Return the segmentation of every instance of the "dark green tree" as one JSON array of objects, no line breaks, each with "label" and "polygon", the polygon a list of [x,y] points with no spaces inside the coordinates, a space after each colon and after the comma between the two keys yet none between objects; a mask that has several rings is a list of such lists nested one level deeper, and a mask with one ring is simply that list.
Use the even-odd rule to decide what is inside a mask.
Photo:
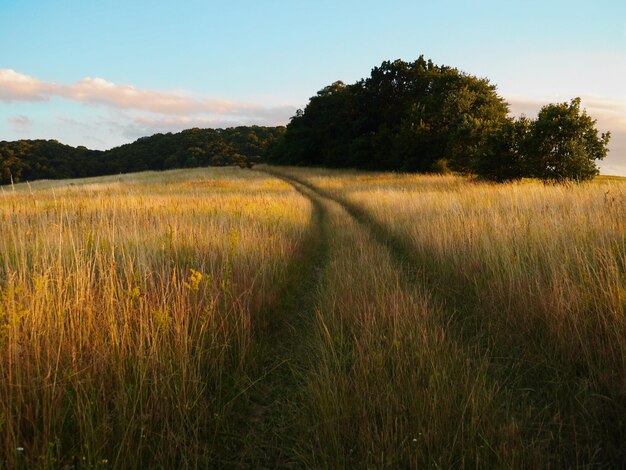
[{"label": "dark green tree", "polygon": [[16,157],[13,149],[7,147],[0,150],[0,184],[8,184],[14,182],[18,182],[22,171],[20,159]]},{"label": "dark green tree", "polygon": [[468,173],[488,142],[485,136],[507,118],[508,106],[495,92],[495,87],[486,80],[477,78],[450,67],[437,66],[421,57],[414,62],[386,61],[372,70],[369,77],[352,85],[336,82],[318,92],[302,112],[297,113],[288,125],[283,141],[272,147],[267,160],[276,163],[341,167],[354,167],[377,170],[434,171],[437,163],[447,159],[450,168]]},{"label": "dark green tree", "polygon": [[491,130],[487,138],[487,143],[482,153],[476,160],[474,166],[474,172],[481,177],[489,180],[502,182],[519,179],[530,175],[527,147],[532,121],[524,116],[517,119],[508,119],[501,122],[499,126]]},{"label": "dark green tree", "polygon": [[23,140],[12,142],[0,141],[0,184],[46,178],[52,179],[103,175],[137,171],[213,165],[229,165],[258,162],[267,147],[284,133],[284,127],[243,126],[229,129],[191,129],[176,133],[156,134],[152,136],[139,138],[135,142],[104,151],[95,151],[80,147],[75,148],[52,140]]},{"label": "dark green tree", "polygon": [[536,120],[532,122],[527,147],[528,170],[529,175],[545,180],[556,181],[572,180],[579,181],[591,179],[598,174],[597,160],[601,160],[607,155],[610,132],[600,134],[596,127],[596,120],[592,119],[584,110],[580,110],[581,98],[575,98],[569,102],[545,105],[540,111]]}]

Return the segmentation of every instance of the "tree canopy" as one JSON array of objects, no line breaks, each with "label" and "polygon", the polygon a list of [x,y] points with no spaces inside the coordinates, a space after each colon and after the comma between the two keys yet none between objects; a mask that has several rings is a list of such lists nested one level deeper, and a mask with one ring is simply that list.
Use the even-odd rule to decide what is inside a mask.
[{"label": "tree canopy", "polygon": [[490,136],[492,143],[488,151],[481,156],[475,168],[476,173],[486,178],[501,181],[517,179],[524,177],[533,177],[548,181],[581,181],[590,179],[599,173],[595,160],[601,160],[607,155],[610,132],[599,133],[596,127],[596,121],[585,112],[580,110],[581,98],[576,98],[568,102],[544,105],[534,121],[524,117],[507,120],[498,131]]},{"label": "tree canopy", "polygon": [[543,107],[539,113],[537,119],[531,124],[527,139],[528,175],[547,180],[582,180],[589,179],[598,174],[598,169],[594,161],[603,159],[607,154],[607,147],[610,137],[610,132],[599,134],[596,128],[596,120],[592,119],[585,111],[580,111],[581,98],[575,98],[569,103],[550,104]]},{"label": "tree canopy", "polygon": [[435,65],[422,56],[414,62],[408,63],[400,60],[383,62],[381,66],[373,69],[370,76],[351,85],[336,82],[317,93],[303,111],[298,112],[289,123],[284,139],[268,151],[268,160],[272,162],[305,165],[321,165],[333,167],[354,167],[383,170],[431,171],[441,165],[441,160],[447,160],[446,166],[458,171],[469,171],[486,144],[489,131],[499,126],[507,118],[508,106],[488,80],[472,76],[450,67]]},{"label": "tree canopy", "polygon": [[599,134],[595,126],[596,122],[580,109],[580,98],[567,103],[546,105],[540,112],[537,120],[509,118],[509,106],[488,80],[470,75],[452,67],[435,65],[421,55],[415,62],[387,61],[372,70],[369,77],[348,85],[338,81],[324,88],[311,98],[304,110],[300,110],[292,117],[284,135],[267,148],[266,158],[269,162],[279,164],[348,167],[376,170],[438,172],[451,170],[463,173],[471,173],[493,180],[507,180],[525,177],[536,177],[548,180],[583,180],[593,177],[598,171],[595,161],[606,156],[609,133]]}]

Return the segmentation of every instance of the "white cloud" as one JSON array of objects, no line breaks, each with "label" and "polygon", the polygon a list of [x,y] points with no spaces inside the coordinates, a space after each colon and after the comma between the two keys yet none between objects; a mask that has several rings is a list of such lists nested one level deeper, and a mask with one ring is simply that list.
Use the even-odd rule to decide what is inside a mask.
[{"label": "white cloud", "polygon": [[60,96],[77,101],[100,104],[119,109],[134,109],[158,113],[178,115],[211,114],[234,114],[260,108],[254,104],[212,99],[197,99],[179,94],[139,89],[131,85],[119,85],[100,78],[84,78],[72,85],[63,87]]},{"label": "white cloud", "polygon": [[22,74],[10,69],[0,69],[0,100],[7,102],[20,101],[42,101],[47,100],[55,87],[53,84],[46,84],[32,77]]},{"label": "white cloud", "polygon": [[0,69],[0,101],[10,102],[31,101],[45,101],[54,97],[63,98],[83,103],[103,105],[116,109],[138,110],[156,113],[181,116],[207,114],[226,115],[254,114],[272,112],[272,108],[263,107],[253,103],[194,97],[184,93],[144,90],[131,85],[114,83],[101,78],[83,78],[72,84],[59,84],[51,82],[45,82],[33,77],[22,74],[11,69]]},{"label": "white cloud", "polygon": [[[38,138],[51,138],[58,139],[73,145],[92,145],[103,149],[158,132],[174,132],[193,127],[229,127],[241,125],[285,125],[297,109],[292,106],[269,106],[246,102],[199,97],[183,91],[160,91],[140,89],[132,85],[114,83],[102,78],[83,78],[71,84],[46,82],[10,69],[0,69],[0,102],[20,104],[30,102],[40,102],[49,107],[53,118],[53,124],[38,121],[36,125],[23,115],[11,117],[8,121],[15,134],[29,133]],[[96,112],[85,115],[79,119],[73,116],[58,114],[52,106],[44,103],[53,98],[66,100],[90,106],[104,108],[104,112]]]}]

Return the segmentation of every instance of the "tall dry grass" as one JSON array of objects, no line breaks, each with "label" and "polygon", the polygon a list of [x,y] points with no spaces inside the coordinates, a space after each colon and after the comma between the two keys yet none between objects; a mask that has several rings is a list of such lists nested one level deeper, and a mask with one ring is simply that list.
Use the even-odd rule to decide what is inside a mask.
[{"label": "tall dry grass", "polygon": [[[543,466],[621,465],[626,457],[623,443],[626,436],[626,210],[626,185],[624,181],[603,179],[584,185],[548,186],[534,181],[500,185],[482,183],[455,176],[431,176],[292,169],[290,174],[345,202],[375,232],[384,234],[395,252],[423,274],[428,290],[445,308],[451,323],[446,331],[466,348],[468,360],[484,365],[485,382],[497,386],[508,399],[498,404],[520,437],[520,463],[540,455]],[[383,289],[395,280],[370,261],[366,276],[380,273],[370,289]],[[384,381],[370,393],[388,394],[399,400],[398,390],[385,388]],[[413,367],[407,359],[386,367],[404,372]],[[407,322],[403,331],[420,330],[420,315],[416,315],[413,326]],[[513,462],[495,446],[490,446],[506,465]],[[445,394],[465,393],[453,385]],[[449,374],[451,369],[443,364],[438,373]],[[349,302],[340,310],[354,313]],[[373,296],[369,305],[379,305],[377,296]],[[485,391],[478,387],[473,398]],[[437,430],[442,421],[434,423],[432,430]],[[396,320],[410,315],[395,314]]]},{"label": "tall dry grass", "polygon": [[[533,182],[499,185],[480,183],[453,176],[429,176],[283,168],[270,170],[307,183],[293,185],[262,173],[231,169],[199,169],[3,187],[0,192],[0,468],[225,467],[272,461],[296,467],[507,468],[620,466],[624,460],[626,377],[625,277],[626,185],[619,180],[602,180],[579,186],[546,186]],[[314,251],[302,257],[310,237]]]},{"label": "tall dry grass", "polygon": [[255,362],[252,330],[263,327],[264,319],[257,316],[275,301],[276,292],[310,222],[311,204],[285,182],[261,174],[232,169],[198,169],[64,182],[42,182],[29,186],[3,187],[0,196],[0,468],[60,468],[65,465],[83,468],[119,467],[128,468],[205,466],[229,457],[233,420],[244,385],[238,379]]},{"label": "tall dry grass", "polygon": [[[411,285],[386,250],[336,204],[327,202],[329,215],[330,257],[321,282],[317,314],[316,334],[311,344],[314,359],[305,378],[304,399],[309,425],[313,429],[306,464],[309,468],[410,468],[493,467],[506,460],[512,463],[521,461],[517,451],[520,439],[515,422],[505,411],[505,398],[485,373],[486,364],[481,357],[451,336],[442,311],[422,285]],[[526,463],[537,462],[536,456],[524,459]]]}]

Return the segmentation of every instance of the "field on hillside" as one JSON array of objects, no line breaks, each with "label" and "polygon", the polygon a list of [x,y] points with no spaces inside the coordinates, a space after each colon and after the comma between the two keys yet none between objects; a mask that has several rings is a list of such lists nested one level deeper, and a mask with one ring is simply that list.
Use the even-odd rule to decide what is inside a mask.
[{"label": "field on hillside", "polygon": [[258,166],[254,171],[226,168],[183,170],[1,187],[0,196],[0,468],[130,468],[371,467],[456,468],[619,467],[626,459],[626,201],[626,179],[601,179],[582,185],[552,186],[530,181],[508,184],[486,184],[455,176],[435,176]]}]

